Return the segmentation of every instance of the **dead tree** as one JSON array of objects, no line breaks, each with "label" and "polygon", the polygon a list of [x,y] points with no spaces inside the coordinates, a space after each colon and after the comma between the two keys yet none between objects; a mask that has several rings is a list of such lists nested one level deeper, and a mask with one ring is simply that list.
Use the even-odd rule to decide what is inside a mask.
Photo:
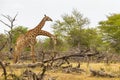
[{"label": "dead tree", "polygon": [[7,74],[5,66],[1,60],[0,59],[0,64],[3,70],[3,73],[5,80],[7,80]]},{"label": "dead tree", "polygon": [[14,24],[15,21],[18,14],[16,14],[13,18],[8,15],[6,16],[2,14],[3,17],[7,19],[10,23],[10,24],[7,23],[2,20],[0,20],[0,22],[4,24],[6,26],[10,28],[10,31],[7,31],[8,35],[9,36],[7,42],[8,40],[8,48],[11,49],[12,47],[12,36],[13,38],[11,31],[13,30]]},{"label": "dead tree", "polygon": [[54,61],[62,59],[63,60],[64,60],[69,64],[68,58],[69,59],[71,57],[77,57],[75,58],[80,57],[87,57],[85,56],[89,57],[94,56],[99,54],[99,52],[92,53],[90,54],[85,54],[91,50],[85,50],[85,51],[78,53],[64,56],[55,58],[53,59],[44,60],[43,62],[46,63],[54,60]]}]

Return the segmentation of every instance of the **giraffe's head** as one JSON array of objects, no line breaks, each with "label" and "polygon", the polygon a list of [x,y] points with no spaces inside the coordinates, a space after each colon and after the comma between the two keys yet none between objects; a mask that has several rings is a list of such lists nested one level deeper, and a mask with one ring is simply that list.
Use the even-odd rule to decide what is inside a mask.
[{"label": "giraffe's head", "polygon": [[44,14],[44,19],[47,21],[53,21],[51,18],[45,15]]}]

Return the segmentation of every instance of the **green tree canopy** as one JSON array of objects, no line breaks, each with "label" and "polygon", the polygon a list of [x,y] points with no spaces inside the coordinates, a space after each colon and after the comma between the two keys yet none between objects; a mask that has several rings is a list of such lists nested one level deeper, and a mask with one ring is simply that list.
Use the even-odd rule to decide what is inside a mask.
[{"label": "green tree canopy", "polygon": [[72,15],[64,14],[62,17],[63,20],[62,21],[58,20],[54,23],[53,28],[55,33],[59,35],[61,34],[62,36],[64,33],[64,36],[69,35],[70,31],[74,29],[83,29],[81,28],[86,27],[84,26],[89,24],[89,22],[88,18],[84,18],[82,14],[76,10],[73,10],[72,13]]},{"label": "green tree canopy", "polygon": [[13,38],[13,42],[15,45],[16,40],[19,36],[21,34],[25,34],[27,32],[27,28],[22,26],[20,26],[13,28],[13,30],[11,31]]},{"label": "green tree canopy", "polygon": [[89,24],[89,22],[88,18],[84,18],[82,14],[76,10],[75,9],[73,10],[71,15],[66,14],[65,13],[62,17],[63,20],[59,21],[61,20],[57,20],[52,27],[53,27],[54,30],[53,30],[56,35],[58,35],[59,39],[63,40],[65,43],[65,41],[69,43],[68,44],[70,43],[70,45],[75,46],[76,46],[80,43],[81,44],[85,43],[82,41],[84,41],[83,37],[85,36],[83,36],[84,32],[83,34],[85,26]]},{"label": "green tree canopy", "polygon": [[120,51],[120,14],[112,14],[108,16],[107,15],[107,20],[99,22],[100,27],[99,25],[100,32],[101,32],[103,36],[102,37],[103,41],[104,41],[108,42],[111,46],[113,48],[117,51]]}]

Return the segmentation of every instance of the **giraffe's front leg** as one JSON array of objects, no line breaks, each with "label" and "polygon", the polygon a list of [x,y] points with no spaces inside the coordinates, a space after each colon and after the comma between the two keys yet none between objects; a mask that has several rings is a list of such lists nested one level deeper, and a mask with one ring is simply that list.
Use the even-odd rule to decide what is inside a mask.
[{"label": "giraffe's front leg", "polygon": [[17,46],[15,46],[15,51],[13,55],[14,59],[14,63],[17,63],[19,59],[19,58],[22,48],[21,48]]},{"label": "giraffe's front leg", "polygon": [[17,63],[18,59],[18,56],[16,52],[14,54],[14,61],[12,62]]},{"label": "giraffe's front leg", "polygon": [[31,45],[31,53],[33,62],[34,64],[36,60],[35,59],[35,54],[34,45]]}]

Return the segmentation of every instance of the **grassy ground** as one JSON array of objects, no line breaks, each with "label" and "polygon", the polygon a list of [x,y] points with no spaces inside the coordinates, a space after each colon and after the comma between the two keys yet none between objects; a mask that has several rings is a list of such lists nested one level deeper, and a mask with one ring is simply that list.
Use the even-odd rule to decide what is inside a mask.
[{"label": "grassy ground", "polygon": [[[86,71],[86,72],[81,74],[75,73],[70,73],[68,74],[60,72],[56,73],[48,73],[53,76],[57,76],[57,80],[120,80],[120,78],[113,78],[105,77],[107,78],[99,77],[91,76],[90,73],[89,69],[91,66],[91,68],[96,70],[100,70],[100,68],[102,68],[106,71],[110,73],[119,74],[120,72],[120,64],[119,63],[115,64],[110,64],[108,65],[104,63],[91,63],[90,62],[89,67],[87,63],[82,63],[81,65],[81,69],[87,70]],[[76,64],[73,64],[73,66],[76,66]]]},{"label": "grassy ground", "polygon": [[[81,69],[83,69],[87,72],[81,73],[64,73],[61,71],[54,71],[56,72],[51,71],[47,71],[46,74],[49,75],[47,78],[46,76],[46,80],[49,80],[47,79],[50,75],[50,77],[53,77],[57,79],[55,80],[120,80],[120,78],[113,78],[105,77],[107,78],[99,77],[91,76],[90,73],[89,68],[91,68],[95,70],[100,70],[100,68],[102,68],[106,71],[110,73],[119,74],[120,74],[120,63],[112,64],[106,65],[108,64],[102,63],[90,63],[89,65],[86,63],[81,63]],[[25,69],[13,69],[7,68],[8,73],[12,72],[13,73],[17,74],[19,76],[21,73],[25,71]],[[39,68],[36,68],[32,69],[32,70],[37,73],[41,71],[41,69]],[[4,79],[3,78],[2,74],[2,70],[0,67],[0,80]],[[74,67],[78,64],[73,63],[72,66]]]}]

